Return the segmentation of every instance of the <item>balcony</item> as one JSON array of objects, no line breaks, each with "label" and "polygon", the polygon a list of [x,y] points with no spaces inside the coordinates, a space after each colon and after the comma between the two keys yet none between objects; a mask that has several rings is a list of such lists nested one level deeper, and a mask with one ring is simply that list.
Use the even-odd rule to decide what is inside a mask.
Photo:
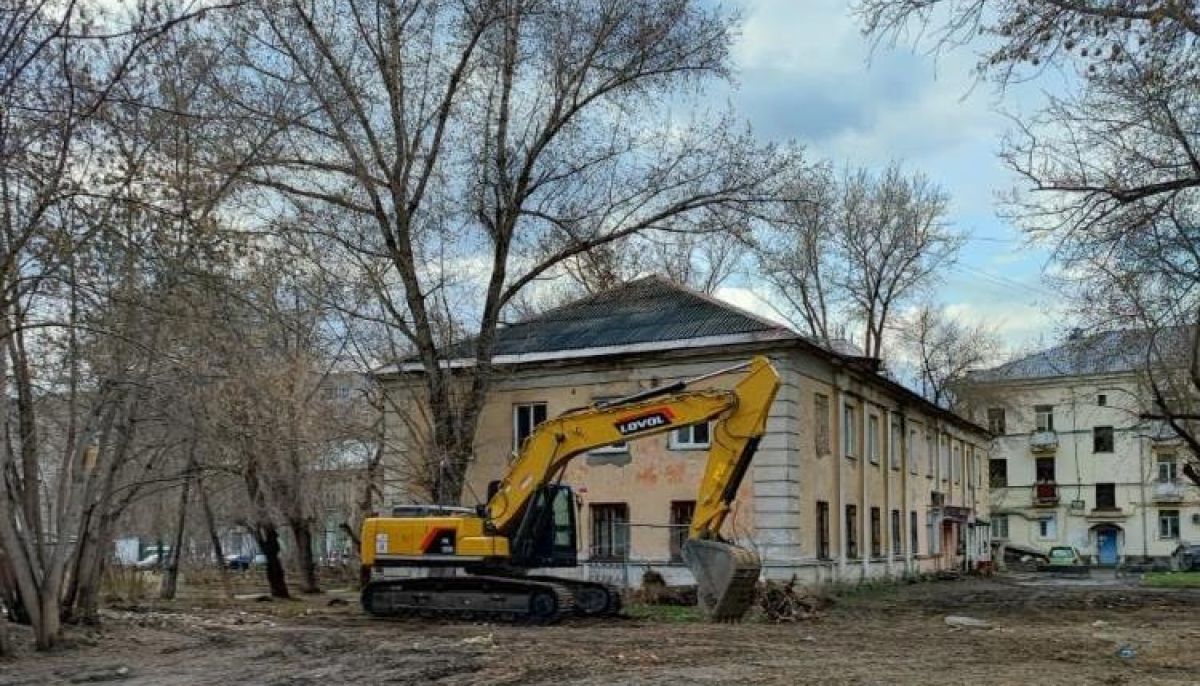
[{"label": "balcony", "polygon": [[1177,502],[1182,500],[1184,495],[1184,490],[1182,485],[1177,481],[1158,481],[1153,484],[1153,499],[1157,502]]},{"label": "balcony", "polygon": [[1053,507],[1058,505],[1059,501],[1059,496],[1056,483],[1052,482],[1043,482],[1033,485],[1033,505],[1036,507]]},{"label": "balcony", "polygon": [[1126,514],[1122,508],[1114,506],[1105,506],[1103,507],[1097,506],[1090,511],[1087,515],[1087,520],[1098,521],[1107,521],[1120,520],[1126,518]]},{"label": "balcony", "polygon": [[1048,430],[1050,431],[1036,431],[1030,435],[1030,449],[1033,453],[1040,454],[1051,454],[1056,452],[1059,443],[1056,431]]}]

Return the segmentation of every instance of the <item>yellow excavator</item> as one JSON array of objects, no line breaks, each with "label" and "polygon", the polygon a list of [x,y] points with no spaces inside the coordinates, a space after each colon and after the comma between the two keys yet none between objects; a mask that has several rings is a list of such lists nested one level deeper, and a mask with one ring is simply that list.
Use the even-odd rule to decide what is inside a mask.
[{"label": "yellow excavator", "polygon": [[[601,616],[620,612],[618,589],[596,581],[532,574],[535,569],[577,567],[576,497],[570,487],[561,481],[570,460],[587,451],[712,421],[709,453],[688,535],[680,554],[696,578],[699,604],[712,621],[737,621],[749,610],[762,564],[756,553],[728,542],[719,534],[765,429],[769,410],[779,386],[779,376],[766,357],[755,357],[749,362],[684,381],[568,411],[539,425],[524,441],[504,478],[490,483],[487,504],[477,508],[424,505],[396,507],[390,517],[367,518],[362,527],[363,609],[373,616],[455,617],[550,623],[570,614]],[[732,390],[689,388],[719,375],[745,373]],[[410,577],[390,570],[409,568]]]}]

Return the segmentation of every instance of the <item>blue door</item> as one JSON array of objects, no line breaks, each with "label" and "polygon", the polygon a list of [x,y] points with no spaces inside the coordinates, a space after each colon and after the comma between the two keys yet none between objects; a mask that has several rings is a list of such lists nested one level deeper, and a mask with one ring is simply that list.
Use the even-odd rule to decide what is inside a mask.
[{"label": "blue door", "polygon": [[1116,565],[1118,561],[1118,550],[1117,529],[1102,529],[1097,531],[1098,561],[1100,565]]}]

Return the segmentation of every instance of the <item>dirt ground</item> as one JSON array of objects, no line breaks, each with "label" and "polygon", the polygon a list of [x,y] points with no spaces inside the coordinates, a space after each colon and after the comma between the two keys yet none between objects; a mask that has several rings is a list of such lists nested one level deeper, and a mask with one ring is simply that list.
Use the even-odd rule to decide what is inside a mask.
[{"label": "dirt ground", "polygon": [[[539,684],[817,683],[834,684],[1200,684],[1200,591],[1085,585],[1029,585],[1008,579],[939,582],[862,590],[841,597],[817,619],[779,626],[756,618],[738,625],[704,625],[677,609],[637,609],[638,618],[598,621],[575,620],[551,627],[371,620],[363,616],[348,594],[331,593],[288,602],[242,602],[226,607],[199,607],[195,598],[167,605],[107,610],[103,629],[71,628],[67,646],[48,655],[23,650],[17,658],[0,662],[0,684],[118,683],[125,684]],[[953,627],[945,617],[963,615],[986,621],[986,627]]]}]

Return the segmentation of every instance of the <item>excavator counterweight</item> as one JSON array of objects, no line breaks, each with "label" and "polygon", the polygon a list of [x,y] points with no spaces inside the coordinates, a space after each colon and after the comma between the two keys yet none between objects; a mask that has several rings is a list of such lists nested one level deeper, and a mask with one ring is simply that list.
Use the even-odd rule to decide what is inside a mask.
[{"label": "excavator counterweight", "polygon": [[[362,593],[363,608],[374,616],[423,616],[490,617],[517,621],[552,622],[567,614],[612,615],[620,610],[619,590],[601,583],[563,577],[530,575],[530,569],[578,567],[574,492],[560,480],[571,459],[588,451],[710,422],[710,447],[688,535],[680,553],[696,578],[700,606],[713,621],[738,621],[750,607],[761,568],[757,554],[723,539],[722,530],[765,429],[767,417],[779,385],[779,376],[766,358],[757,356],[749,362],[684,381],[570,411],[542,423],[525,439],[505,476],[490,487],[488,504],[479,510],[433,506],[397,508],[392,517],[371,517],[364,522],[361,539],[364,574],[369,580]],[[688,388],[716,376],[734,373],[744,374],[732,390]],[[398,568],[409,571],[440,567],[442,574],[388,576]]]}]

